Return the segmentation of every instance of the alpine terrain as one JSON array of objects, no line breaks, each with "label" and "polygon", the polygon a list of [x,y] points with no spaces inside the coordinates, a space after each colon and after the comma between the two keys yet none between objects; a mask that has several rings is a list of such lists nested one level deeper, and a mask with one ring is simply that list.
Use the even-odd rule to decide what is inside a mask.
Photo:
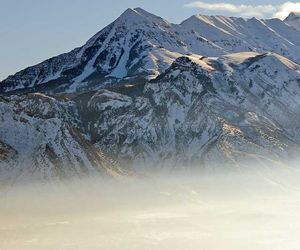
[{"label": "alpine terrain", "polygon": [[25,69],[0,82],[0,182],[12,183],[20,179],[57,179],[101,173],[113,177],[117,177],[154,169],[176,169],[185,167],[211,169],[223,166],[244,167],[247,163],[280,164],[286,160],[296,159],[300,151],[300,14],[292,13],[283,21],[279,19],[264,20],[255,18],[248,19],[232,17],[195,15],[179,24],[173,24],[140,8],[126,10],[119,18],[92,37],[83,46]]}]

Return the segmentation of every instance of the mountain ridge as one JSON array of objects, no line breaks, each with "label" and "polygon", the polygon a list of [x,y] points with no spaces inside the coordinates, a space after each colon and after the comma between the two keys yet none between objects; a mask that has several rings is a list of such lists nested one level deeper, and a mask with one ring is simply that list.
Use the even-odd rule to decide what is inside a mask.
[{"label": "mountain ridge", "polygon": [[300,30],[300,12],[291,12],[286,18],[284,21],[285,22],[289,25],[296,29],[296,30]]},{"label": "mountain ridge", "polygon": [[115,178],[164,169],[180,169],[189,167],[211,170],[226,167],[241,169],[246,168],[252,164],[264,166],[275,165],[281,166],[288,160],[297,160],[300,150],[300,66],[295,58],[300,57],[300,31],[278,19],[267,20],[235,18],[220,16],[194,16],[179,24],[173,24],[141,9],[128,9],[114,22],[97,33],[83,46],[20,72],[0,84],[0,180],[9,183],[30,177],[45,180],[92,176],[99,173]]},{"label": "mountain ridge", "polygon": [[[195,54],[178,57],[167,70],[155,79],[146,83],[138,95],[134,93],[135,85],[112,90],[106,89],[70,94],[47,96],[43,94],[29,94],[7,97],[0,101],[0,109],[3,125],[0,129],[0,151],[5,161],[0,164],[2,171],[10,173],[7,169],[16,169],[24,173],[21,177],[25,178],[28,171],[33,171],[37,177],[44,173],[47,179],[55,178],[44,170],[51,171],[53,164],[51,160],[56,153],[60,163],[54,163],[55,169],[65,172],[67,176],[82,175],[79,170],[73,170],[79,167],[88,168],[88,174],[94,175],[96,169],[113,176],[128,175],[128,173],[142,173],[149,170],[176,169],[187,167],[215,169],[222,162],[222,167],[244,167],[248,164],[283,164],[286,160],[296,159],[300,152],[300,115],[298,107],[300,106],[300,66],[285,58],[273,53],[244,52],[215,57],[203,57]],[[14,167],[21,157],[29,161],[47,164],[37,167],[34,171],[25,166]],[[120,166],[116,164],[102,169],[103,153],[108,162],[120,162]],[[100,162],[91,164],[85,161],[94,155],[101,154]],[[26,152],[22,151],[22,145],[26,145]],[[14,170],[13,178],[19,178]],[[85,158],[88,151],[93,154]],[[67,165],[71,159],[73,167]],[[78,135],[82,141],[78,145]],[[90,144],[89,150],[83,149]]]},{"label": "mountain ridge", "polygon": [[47,93],[72,92],[83,90],[95,89],[128,82],[141,81],[145,82],[156,77],[170,66],[177,57],[190,53],[205,56],[219,56],[224,54],[254,50],[258,52],[273,51],[297,62],[300,60],[300,32],[278,19],[261,20],[254,18],[249,19],[219,16],[213,16],[195,15],[185,20],[180,24],[173,24],[140,8],[126,10],[120,17],[97,33],[84,45],[64,54],[59,55],[34,66],[27,68],[4,80],[0,84],[0,93],[15,92],[25,92],[31,88]]}]

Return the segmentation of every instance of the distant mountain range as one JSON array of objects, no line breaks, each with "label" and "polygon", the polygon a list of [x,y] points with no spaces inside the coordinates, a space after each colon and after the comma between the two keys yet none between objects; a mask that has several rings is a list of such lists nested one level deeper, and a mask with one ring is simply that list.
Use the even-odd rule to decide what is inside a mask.
[{"label": "distant mountain range", "polygon": [[180,168],[187,166],[210,168],[218,167],[220,162],[224,165],[241,167],[247,162],[261,164],[279,162],[297,157],[300,152],[300,46],[300,15],[292,13],[283,21],[276,19],[262,20],[254,18],[248,19],[232,17],[195,15],[179,24],[173,24],[142,9],[138,8],[127,10],[115,21],[96,34],[83,46],[16,73],[0,83],[0,123],[0,177],[2,181],[12,182],[22,177],[44,179],[71,177],[100,172],[114,177],[131,174],[144,168]]}]

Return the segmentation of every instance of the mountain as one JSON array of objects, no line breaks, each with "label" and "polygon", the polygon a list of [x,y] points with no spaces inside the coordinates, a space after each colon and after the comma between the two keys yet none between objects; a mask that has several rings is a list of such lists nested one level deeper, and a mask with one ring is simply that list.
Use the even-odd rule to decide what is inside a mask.
[{"label": "mountain", "polygon": [[131,172],[121,168],[116,161],[96,148],[79,132],[76,106],[71,101],[57,100],[51,97],[40,94],[30,94],[26,96],[15,96],[0,99],[0,118],[1,122],[0,131],[0,184],[12,184],[17,181],[32,179],[33,180],[61,180],[73,177],[83,177],[97,174],[97,173],[115,178],[127,175]]},{"label": "mountain", "polygon": [[283,21],[294,28],[299,31],[300,29],[300,13],[297,13],[293,12],[289,14],[289,16]]},{"label": "mountain", "polygon": [[133,84],[143,84],[147,81],[155,78],[169,67],[176,58],[189,54],[198,54],[204,56],[219,56],[230,53],[253,51],[261,53],[269,51],[279,54],[299,63],[300,59],[300,32],[289,25],[287,21],[282,21],[278,19],[260,20],[254,18],[248,19],[219,16],[207,16],[195,15],[179,24],[173,24],[140,8],[126,10],[119,18],[92,37],[86,44],[67,53],[54,57],[39,64],[25,69],[6,79],[0,83],[0,93],[10,93],[41,92],[50,94],[57,93],[70,93],[98,89],[116,85]]},{"label": "mountain", "polygon": [[88,116],[85,133],[89,134],[93,142],[98,148],[108,150],[117,157],[129,158],[137,169],[142,165],[151,165],[152,167],[198,165],[210,167],[216,163],[242,165],[246,161],[253,161],[257,163],[274,160],[279,161],[297,156],[299,152],[300,127],[300,66],[276,54],[271,53],[261,54],[252,52],[227,55],[217,58],[204,58],[197,55],[186,56],[178,58],[164,74],[146,84],[142,95],[131,97],[121,92],[117,93],[106,90],[100,90],[90,96],[83,106],[84,115]]},{"label": "mountain", "polygon": [[1,82],[0,111],[0,183],[11,183],[28,179],[51,180],[94,175],[98,173],[115,178],[136,174],[144,171],[190,167],[205,169],[225,167],[246,168],[249,162],[260,166],[279,165],[288,160],[298,159],[300,151],[300,78],[299,53],[300,33],[289,24],[278,19],[262,20],[215,16],[194,16],[179,24],[172,24],[139,8],[126,10],[117,20],[98,33],[83,46],[70,52],[48,60],[36,66],[30,67]]},{"label": "mountain", "polygon": [[[122,86],[113,90],[103,89],[82,93],[58,95],[51,97],[41,94],[28,94],[20,96],[13,95],[0,101],[0,113],[3,121],[0,130],[1,154],[8,162],[2,169],[5,173],[9,167],[15,164],[13,168],[21,173],[37,173],[48,178],[63,175],[72,176],[83,173],[91,174],[98,171],[114,176],[136,172],[152,169],[179,168],[190,166],[212,169],[221,166],[246,167],[245,163],[266,164],[280,164],[286,160],[296,159],[300,152],[300,66],[284,57],[270,52],[261,54],[254,52],[246,52],[214,57],[204,57],[196,55],[178,57],[167,70],[157,78],[146,83],[142,90],[137,90],[138,86]],[[109,155],[108,165],[103,164]],[[120,164],[110,164],[116,162]]]}]

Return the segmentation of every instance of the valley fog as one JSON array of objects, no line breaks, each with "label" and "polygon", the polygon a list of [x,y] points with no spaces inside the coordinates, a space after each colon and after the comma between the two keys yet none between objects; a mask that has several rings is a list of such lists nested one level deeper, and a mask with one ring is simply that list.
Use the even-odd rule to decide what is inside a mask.
[{"label": "valley fog", "polygon": [[298,249],[300,242],[299,236],[300,230],[300,175],[298,170],[287,166],[281,169],[273,170],[239,172],[239,170],[220,173],[180,173],[152,175],[118,181],[96,178],[65,183],[52,183],[45,185],[36,183],[18,186],[1,191],[0,204],[0,249],[19,250],[47,250],[58,249],[63,250],[84,249],[176,249],[180,250],[185,249],[235,250],[246,249],[267,250]]}]

